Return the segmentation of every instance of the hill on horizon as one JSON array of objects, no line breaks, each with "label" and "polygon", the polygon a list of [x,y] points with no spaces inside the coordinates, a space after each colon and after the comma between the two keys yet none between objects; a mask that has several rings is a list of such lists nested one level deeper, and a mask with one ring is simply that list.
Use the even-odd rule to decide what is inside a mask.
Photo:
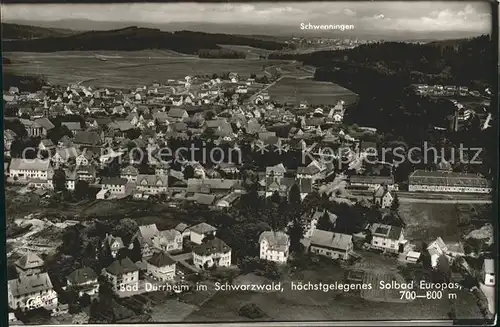
[{"label": "hill on horizon", "polygon": [[70,35],[75,33],[75,31],[67,29],[59,28],[49,28],[30,25],[26,25],[6,23],[2,23],[1,26],[2,38],[6,40],[31,39],[36,38],[57,37]]},{"label": "hill on horizon", "polygon": [[[7,29],[11,38],[4,35],[3,50],[8,51],[33,52],[44,52],[67,51],[75,50],[80,51],[115,50],[127,51],[151,49],[164,49],[186,54],[195,54],[202,49],[222,49],[218,44],[226,44],[251,47],[275,51],[283,50],[289,47],[286,43],[275,40],[264,40],[250,36],[222,34],[218,33],[213,34],[189,31],[165,32],[158,29],[131,26],[118,29],[102,31],[68,32],[20,25],[2,24],[2,30]],[[20,36],[36,31],[39,37],[26,39]]]}]

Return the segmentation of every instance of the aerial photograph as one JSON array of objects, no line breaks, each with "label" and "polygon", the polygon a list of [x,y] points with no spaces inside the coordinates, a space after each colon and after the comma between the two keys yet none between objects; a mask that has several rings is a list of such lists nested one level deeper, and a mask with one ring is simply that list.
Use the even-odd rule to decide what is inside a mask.
[{"label": "aerial photograph", "polygon": [[495,214],[498,97],[492,22],[492,5],[487,2],[448,1],[390,2],[118,3],[86,4],[1,4],[4,143],[4,168],[8,315],[9,325],[34,325],[252,322],[439,321],[485,324],[495,321],[496,267]]}]

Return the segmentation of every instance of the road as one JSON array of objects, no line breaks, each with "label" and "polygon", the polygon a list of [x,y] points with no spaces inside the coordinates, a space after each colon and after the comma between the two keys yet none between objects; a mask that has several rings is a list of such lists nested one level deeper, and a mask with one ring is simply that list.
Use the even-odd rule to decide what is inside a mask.
[{"label": "road", "polygon": [[438,203],[445,204],[449,203],[454,204],[491,204],[492,200],[481,200],[475,199],[477,200],[471,199],[467,200],[455,199],[437,199],[415,198],[410,198],[400,197],[398,196],[400,203]]}]

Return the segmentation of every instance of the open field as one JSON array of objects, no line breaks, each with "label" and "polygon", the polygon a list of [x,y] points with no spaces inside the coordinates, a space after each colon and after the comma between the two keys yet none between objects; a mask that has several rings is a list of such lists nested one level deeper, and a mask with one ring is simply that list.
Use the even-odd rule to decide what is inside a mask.
[{"label": "open field", "polygon": [[274,52],[271,50],[257,48],[249,46],[239,45],[229,45],[221,44],[223,45],[218,45],[222,48],[244,53],[246,54],[248,59],[258,59],[260,55],[265,56],[266,56]]},{"label": "open field", "polygon": [[327,82],[320,82],[311,80],[290,78],[285,77],[277,83],[268,89],[269,94],[272,100],[279,102],[295,102],[306,101],[312,105],[320,105],[324,104],[335,105],[339,100],[343,100],[348,103],[353,101],[358,97],[355,93],[336,84]]},{"label": "open field", "polygon": [[153,52],[149,51],[127,52],[99,52],[106,57],[108,61],[102,61],[94,57],[94,53],[82,52],[42,53],[5,53],[6,57],[15,62],[4,67],[5,71],[19,74],[42,75],[46,77],[51,84],[66,84],[87,81],[92,85],[103,87],[126,88],[142,86],[151,83],[183,78],[187,75],[204,75],[221,74],[225,72],[235,72],[245,77],[252,74],[263,75],[263,65],[287,63],[281,60],[255,60],[233,59],[201,59],[196,57],[171,55],[163,51]]},{"label": "open field", "polygon": [[407,225],[406,232],[406,237],[416,242],[428,242],[440,237],[447,242],[458,242],[461,238],[462,232],[460,226],[460,219],[467,215],[472,215],[474,208],[478,208],[485,205],[479,204],[464,204],[442,203],[420,203],[400,202],[399,213]]}]

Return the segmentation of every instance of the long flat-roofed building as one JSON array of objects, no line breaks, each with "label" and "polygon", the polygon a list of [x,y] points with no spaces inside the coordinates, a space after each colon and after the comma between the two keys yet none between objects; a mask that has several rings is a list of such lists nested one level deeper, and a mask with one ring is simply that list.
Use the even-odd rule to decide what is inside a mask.
[{"label": "long flat-roofed building", "polygon": [[431,171],[417,170],[409,176],[409,191],[417,192],[419,191],[428,192],[473,193],[491,193],[492,189],[492,182],[483,177],[475,174],[450,172],[446,171]]}]

